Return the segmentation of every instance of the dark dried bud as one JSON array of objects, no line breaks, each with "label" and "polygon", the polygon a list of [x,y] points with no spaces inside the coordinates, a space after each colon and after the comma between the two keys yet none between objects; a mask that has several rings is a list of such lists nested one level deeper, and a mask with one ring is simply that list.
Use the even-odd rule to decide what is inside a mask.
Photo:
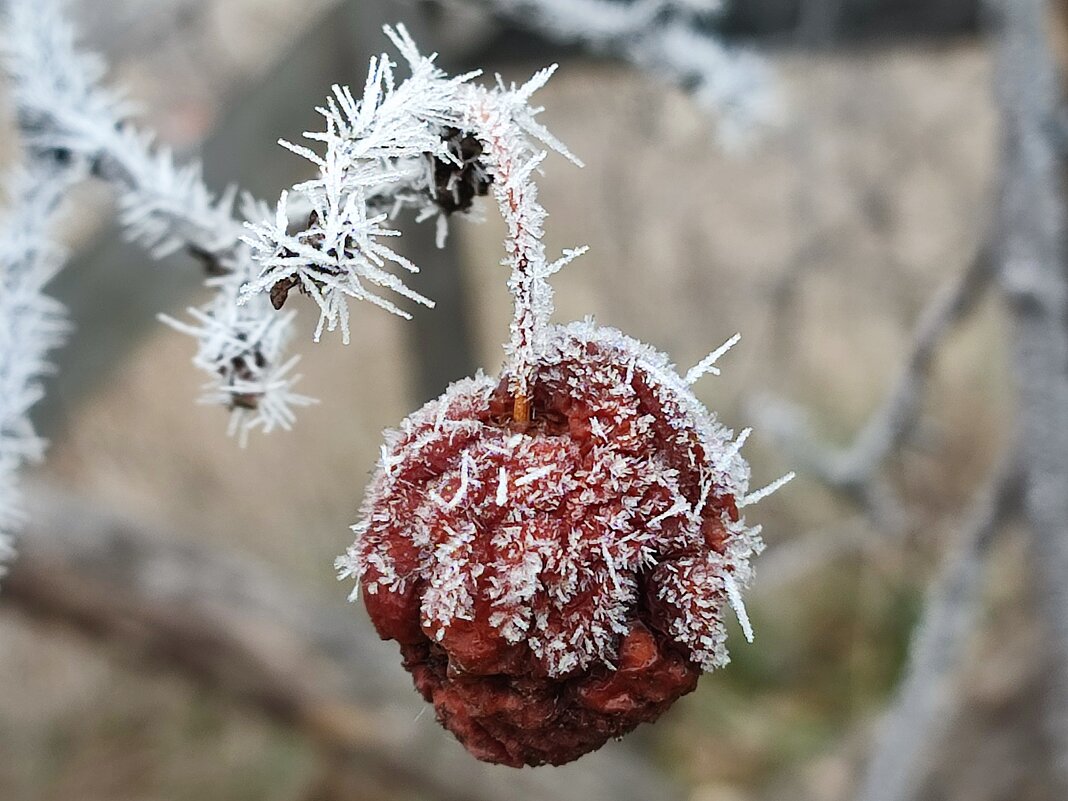
[{"label": "dark dried bud", "polygon": [[288,277],[278,281],[271,287],[269,295],[273,307],[277,310],[282,309],[288,297],[289,292],[300,284],[299,279],[295,277]]},{"label": "dark dried bud", "polygon": [[483,145],[474,137],[454,127],[448,127],[443,131],[442,138],[456,161],[435,157],[433,160],[436,204],[447,214],[468,211],[473,204],[474,197],[486,196],[493,181],[480,159],[483,153]]}]

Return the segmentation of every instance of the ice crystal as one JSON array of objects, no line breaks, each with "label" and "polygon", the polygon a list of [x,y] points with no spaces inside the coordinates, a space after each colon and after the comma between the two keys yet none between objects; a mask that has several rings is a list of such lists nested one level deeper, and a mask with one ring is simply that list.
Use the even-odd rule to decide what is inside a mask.
[{"label": "ice crystal", "polygon": [[286,208],[288,193],[282,194],[275,217],[252,226],[246,239],[262,268],[244,290],[246,299],[270,290],[281,282],[289,282],[311,296],[320,308],[320,322],[315,335],[340,327],[346,343],[349,339],[347,298],[367,300],[401,316],[409,316],[390,299],[375,291],[385,289],[423,305],[433,305],[384,268],[389,263],[414,272],[417,268],[382,242],[399,234],[385,224],[391,214],[411,205],[423,214],[439,212],[434,202],[436,188],[434,160],[464,166],[449,148],[445,130],[461,123],[459,93],[474,73],[449,79],[430,59],[421,55],[403,27],[386,31],[411,68],[411,76],[398,85],[393,63],[386,54],[373,60],[360,100],[346,87],[336,86],[320,112],[327,123],[324,132],[307,134],[308,139],[326,145],[322,157],[309,148],[284,142],[284,146],[314,163],[320,175],[293,188],[311,203],[312,212],[306,227],[291,235]]}]

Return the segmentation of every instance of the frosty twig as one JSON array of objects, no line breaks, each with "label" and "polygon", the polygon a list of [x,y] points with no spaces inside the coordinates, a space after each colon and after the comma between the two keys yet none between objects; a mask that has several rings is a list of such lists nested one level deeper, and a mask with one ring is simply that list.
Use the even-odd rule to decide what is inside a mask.
[{"label": "frosty twig", "polygon": [[11,175],[6,183],[7,205],[0,229],[0,573],[4,562],[12,553],[11,536],[21,522],[17,488],[17,472],[24,463],[41,459],[45,442],[35,434],[29,415],[30,408],[43,396],[40,378],[49,371],[48,352],[63,343],[69,328],[64,307],[43,292],[46,286],[64,262],[64,253],[50,238],[56,211],[68,186],[80,171],[77,164],[44,159],[31,161]]},{"label": "frosty twig", "polygon": [[[130,108],[119,94],[99,85],[105,70],[101,60],[76,48],[74,32],[54,0],[9,0],[5,17],[4,54],[24,145],[29,153],[83,160],[93,174],[113,184],[119,192],[120,218],[129,235],[159,258],[185,248],[204,262],[215,297],[186,323],[169,322],[198,340],[197,366],[212,376],[203,400],[224,405],[233,411],[232,430],[245,437],[250,430],[290,426],[294,407],[310,402],[293,391],[292,361],[285,361],[283,353],[292,317],[274,314],[266,297],[238,306],[240,289],[254,271],[247,247],[241,241],[243,223],[234,213],[239,194],[232,188],[216,198],[204,185],[198,162],[179,167],[167,149],[153,147],[151,135],[137,130],[130,122]],[[248,197],[240,202],[244,215],[259,217],[264,212]]]},{"label": "frosty twig", "polygon": [[508,20],[564,42],[576,42],[621,58],[689,90],[703,108],[716,116],[719,137],[731,145],[773,117],[776,106],[769,67],[764,60],[752,52],[724,45],[703,24],[722,8],[718,0],[638,0],[634,2],[614,2],[610,0],[470,0]]},{"label": "frosty twig", "polygon": [[[318,304],[321,318],[315,335],[338,328],[348,341],[349,299],[367,300],[405,318],[409,313],[371,288],[387,289],[418,304],[433,304],[384,269],[388,262],[412,273],[418,269],[381,241],[399,234],[388,226],[389,217],[404,209],[414,210],[418,219],[436,218],[443,233],[449,215],[469,208],[472,195],[492,190],[508,227],[507,258],[516,308],[508,352],[516,400],[516,420],[525,419],[524,404],[535,339],[552,312],[551,290],[546,279],[585,250],[567,251],[561,259],[548,264],[541,239],[544,210],[538,202],[534,176],[546,154],[537,141],[578,162],[538,121],[530,98],[553,74],[553,68],[542,70],[523,86],[485,88],[471,83],[477,72],[450,78],[419,52],[403,26],[385,30],[411,69],[410,77],[398,83],[388,54],[374,60],[362,95],[358,100],[347,87],[336,86],[320,112],[326,121],[325,130],[307,137],[326,146],[323,156],[304,146],[282,143],[319,167],[319,176],[282,194],[275,218],[251,226],[247,241],[261,268],[243,292],[249,300],[268,292],[284,300],[284,293],[298,287]],[[305,227],[294,233],[289,230],[286,208],[292,193],[307,199],[313,209]]]}]

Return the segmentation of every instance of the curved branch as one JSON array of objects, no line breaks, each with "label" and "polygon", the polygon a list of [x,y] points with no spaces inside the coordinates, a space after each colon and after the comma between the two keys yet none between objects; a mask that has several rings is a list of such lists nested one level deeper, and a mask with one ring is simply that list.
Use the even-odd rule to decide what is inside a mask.
[{"label": "curved branch", "polygon": [[562,43],[577,43],[623,59],[689,91],[699,105],[716,116],[718,136],[729,146],[742,142],[747,134],[773,121],[778,105],[771,68],[756,52],[724,44],[704,23],[719,12],[723,4],[715,0],[638,0],[628,3],[605,0],[467,0],[468,4]]}]

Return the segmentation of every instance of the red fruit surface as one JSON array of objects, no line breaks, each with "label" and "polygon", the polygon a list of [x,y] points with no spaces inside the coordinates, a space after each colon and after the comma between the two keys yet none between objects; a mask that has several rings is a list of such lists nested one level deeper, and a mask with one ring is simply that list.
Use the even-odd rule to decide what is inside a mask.
[{"label": "red fruit surface", "polygon": [[724,609],[750,577],[749,557],[761,547],[756,532],[745,527],[737,508],[744,497],[749,471],[730,436],[700,404],[663,355],[615,331],[586,323],[553,329],[541,350],[530,393],[531,422],[515,424],[508,381],[480,377],[460,382],[388,433],[379,467],[367,493],[355,543],[338,563],[343,575],[357,576],[367,610],[381,637],[399,642],[404,665],[442,723],[479,759],[515,766],[566,763],[660,716],[678,697],[693,690],[701,672],[726,663]]}]

